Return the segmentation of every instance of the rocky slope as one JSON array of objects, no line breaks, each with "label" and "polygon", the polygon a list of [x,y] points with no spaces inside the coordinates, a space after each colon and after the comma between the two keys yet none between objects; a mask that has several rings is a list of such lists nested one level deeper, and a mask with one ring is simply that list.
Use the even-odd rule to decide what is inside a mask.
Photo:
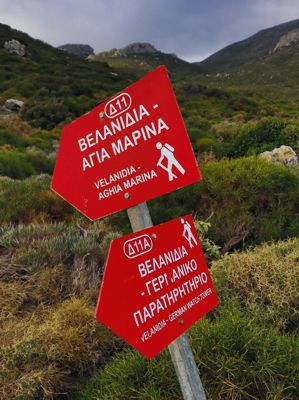
[{"label": "rocky slope", "polygon": [[102,52],[90,58],[92,61],[105,61],[112,67],[120,68],[121,70],[128,69],[135,72],[136,76],[140,76],[156,68],[161,65],[165,65],[173,77],[177,76],[181,77],[201,71],[201,68],[181,59],[174,54],[165,53],[155,48],[152,44],[144,42],[135,42],[119,49],[115,48],[108,51]]},{"label": "rocky slope", "polygon": [[85,58],[89,56],[94,54],[94,50],[90,45],[84,44],[66,44],[58,47],[58,49],[60,49],[72,54]]},{"label": "rocky slope", "polygon": [[299,28],[299,18],[267,29],[262,30],[254,35],[244,40],[232,44],[215,53],[203,61],[197,64],[209,72],[217,72],[230,71],[262,59],[272,53],[286,43],[290,44],[297,35],[294,31],[297,32]]}]

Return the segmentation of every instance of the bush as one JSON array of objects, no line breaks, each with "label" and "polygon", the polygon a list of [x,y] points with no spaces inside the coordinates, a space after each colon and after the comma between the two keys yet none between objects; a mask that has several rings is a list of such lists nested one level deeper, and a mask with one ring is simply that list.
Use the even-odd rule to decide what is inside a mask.
[{"label": "bush", "polygon": [[[15,115],[10,115],[10,117],[6,119],[0,120],[0,129],[8,130],[10,132],[17,133],[19,136],[24,137],[29,134],[32,130],[32,127],[26,122],[22,119],[20,118],[19,114],[13,114]],[[12,97],[14,96],[9,96]]]},{"label": "bush", "polygon": [[[235,247],[244,244],[244,241],[258,243],[263,241],[274,240],[298,235],[299,231],[298,215],[296,211],[299,200],[299,176],[297,172],[281,165],[273,164],[259,158],[250,157],[234,160],[223,160],[212,162],[202,167],[203,182],[196,186],[192,200],[189,204],[194,207],[201,219],[205,219],[210,216],[211,228],[210,237],[223,247],[223,251],[227,251]],[[193,203],[197,200],[197,204]]]},{"label": "bush", "polygon": [[[278,118],[267,117],[257,122],[251,122],[247,124],[242,128],[233,141],[230,155],[237,157],[243,156],[249,154],[257,154],[267,150],[272,150],[273,148],[289,143],[284,143],[283,130],[287,124]],[[290,143],[291,146],[294,143]]]},{"label": "bush", "polygon": [[[231,303],[220,310],[220,314],[213,322],[206,317],[190,329],[191,344],[208,399],[222,399],[234,400],[283,398],[288,399],[297,399],[296,384],[299,378],[297,366],[299,359],[298,340],[291,336],[282,336],[275,329],[262,327],[255,318],[245,316],[236,303]],[[181,393],[167,349],[149,362],[135,351],[130,349],[121,353],[99,373],[94,376],[80,396],[80,400],[97,400],[148,399],[181,400]]]},{"label": "bush", "polygon": [[[208,237],[221,246],[223,252],[254,243],[260,243],[264,241],[284,239],[289,236],[296,236],[299,232],[299,222],[297,210],[297,205],[299,201],[299,173],[282,165],[273,164],[257,157],[247,157],[239,159],[212,161],[205,165],[201,165],[202,181],[198,184],[193,185],[149,202],[152,217],[155,225],[186,214],[194,213],[197,219],[204,221],[208,220],[211,224]],[[114,224],[119,223],[123,226],[127,221],[123,214],[118,214],[112,218]]]},{"label": "bush", "polygon": [[[28,293],[34,293],[37,289],[35,280],[48,282],[43,287],[45,295],[51,286],[61,277],[61,283],[57,285],[67,291],[62,296],[72,293],[81,294],[86,290],[98,287],[103,271],[104,262],[109,244],[112,239],[120,236],[119,232],[111,232],[104,226],[100,229],[93,228],[84,230],[80,227],[68,226],[64,223],[56,223],[52,224],[34,224],[24,225],[20,224],[16,226],[8,225],[3,225],[0,230],[0,249],[4,249],[9,256],[5,270],[6,279],[13,276],[18,277],[18,273],[14,266],[20,266],[20,274],[28,277],[33,274],[33,278],[29,282],[32,287]],[[50,274],[51,268],[53,273],[53,281]],[[63,271],[67,278],[62,278]],[[47,300],[52,301],[49,295]]]},{"label": "bush", "polygon": [[197,140],[195,146],[197,150],[198,148],[199,155],[202,153],[208,152],[212,152],[211,151],[217,155],[220,154],[221,150],[221,145],[217,140],[210,138],[201,138]]},{"label": "bush", "polygon": [[74,212],[73,208],[62,199],[49,189],[50,185],[50,176],[43,175],[21,180],[11,180],[4,177],[0,177],[0,223],[28,223],[36,220],[43,221],[50,221],[63,219],[69,219],[73,216]]},{"label": "bush", "polygon": [[297,277],[299,253],[299,239],[290,239],[288,241],[262,245],[253,250],[227,255],[213,264],[212,271],[213,281],[217,288],[217,293],[223,305],[233,297],[237,297],[246,310],[254,312],[263,323],[270,323],[275,327],[289,331],[294,331],[298,328],[299,318],[299,297]]},{"label": "bush", "polygon": [[67,107],[64,104],[61,99],[58,99],[54,97],[43,99],[32,99],[27,101],[21,112],[21,116],[33,126],[36,127],[49,130],[54,128],[58,124],[66,119],[69,115]]},{"label": "bush", "polygon": [[27,154],[18,150],[14,150],[10,148],[4,150],[3,147],[0,151],[0,175],[10,177],[16,179],[22,179],[32,175],[35,173],[35,169],[28,158]]},{"label": "bush", "polygon": [[7,144],[15,147],[22,148],[27,146],[28,144],[26,140],[19,134],[5,129],[0,129],[0,146],[7,145]]},{"label": "bush", "polygon": [[0,175],[10,177],[16,179],[23,179],[32,175],[43,173],[52,173],[54,166],[55,160],[47,156],[45,152],[38,150],[31,149],[25,150],[14,149],[8,146],[0,148]]},{"label": "bush", "polygon": [[220,247],[215,244],[208,236],[210,227],[211,227],[210,223],[204,222],[199,220],[195,220],[194,223],[198,236],[200,240],[200,243],[204,253],[205,259],[209,266],[213,259],[214,260],[218,259],[220,256]]},{"label": "bush", "polygon": [[60,132],[43,130],[33,130],[27,138],[27,140],[30,146],[33,146],[38,148],[46,152],[52,151],[55,150],[55,147],[58,146],[60,136]]}]

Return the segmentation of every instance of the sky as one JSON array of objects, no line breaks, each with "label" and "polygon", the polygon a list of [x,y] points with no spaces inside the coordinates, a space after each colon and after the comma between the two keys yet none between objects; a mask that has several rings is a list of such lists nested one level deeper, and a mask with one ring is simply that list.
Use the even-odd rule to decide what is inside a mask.
[{"label": "sky", "polygon": [[154,45],[157,49],[167,53],[174,53],[181,58],[190,61],[200,61],[229,44],[244,39],[262,29],[295,19],[299,18],[299,0],[0,0],[0,22],[27,33],[31,36],[42,40],[54,46],[70,43],[82,43],[91,45],[96,53],[114,48],[121,48],[132,42],[148,42]]}]

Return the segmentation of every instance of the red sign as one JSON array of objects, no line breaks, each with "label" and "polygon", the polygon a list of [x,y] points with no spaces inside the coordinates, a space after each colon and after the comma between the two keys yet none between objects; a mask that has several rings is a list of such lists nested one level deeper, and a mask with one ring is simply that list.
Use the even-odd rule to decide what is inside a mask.
[{"label": "red sign", "polygon": [[148,358],[152,358],[203,316],[216,306],[218,302],[216,295],[196,232],[191,215],[171,221],[112,241],[110,247],[96,312],[96,318],[105,325]]},{"label": "red sign", "polygon": [[52,189],[90,219],[94,220],[196,182],[200,180],[200,175],[194,155],[165,67],[161,67],[130,86],[122,92],[66,126],[63,130],[52,182]]}]

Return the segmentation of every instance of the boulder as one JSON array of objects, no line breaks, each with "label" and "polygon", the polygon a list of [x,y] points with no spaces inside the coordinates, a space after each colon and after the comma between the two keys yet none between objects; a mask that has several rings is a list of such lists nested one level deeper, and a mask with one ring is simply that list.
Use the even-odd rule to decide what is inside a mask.
[{"label": "boulder", "polygon": [[15,111],[19,111],[23,106],[24,102],[20,100],[13,99],[9,99],[5,101],[3,108],[6,111],[10,112]]},{"label": "boulder", "polygon": [[4,44],[4,47],[9,53],[16,54],[20,56],[24,56],[25,54],[25,45],[21,44],[18,40],[13,39],[8,41],[7,40]]},{"label": "boulder", "polygon": [[269,161],[277,163],[281,163],[288,167],[298,169],[299,167],[298,162],[298,158],[294,150],[289,146],[282,145],[281,147],[273,149],[272,151],[266,151],[260,154],[260,158],[261,157]]}]

